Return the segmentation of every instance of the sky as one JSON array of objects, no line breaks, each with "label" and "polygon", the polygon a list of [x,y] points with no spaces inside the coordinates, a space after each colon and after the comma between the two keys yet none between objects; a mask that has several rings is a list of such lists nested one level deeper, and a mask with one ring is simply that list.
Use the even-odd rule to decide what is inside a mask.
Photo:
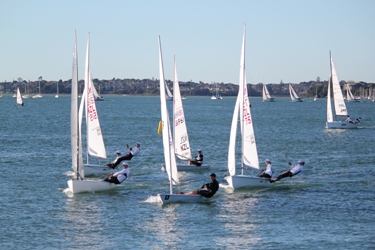
[{"label": "sky", "polygon": [[329,78],[329,51],[331,51],[336,70],[340,80],[375,82],[375,0],[169,0],[27,0],[0,0],[0,30],[1,34],[0,49],[0,82],[16,80],[20,77],[25,80],[36,81],[41,75],[44,80],[70,80],[72,75],[72,58],[75,29],[77,34],[79,69],[79,78],[84,79],[84,63],[88,33],[90,33],[90,68],[93,78],[104,79],[120,78],[151,79],[159,79],[158,50],[158,36],[161,36],[165,75],[166,79],[173,79],[173,57],[175,55],[179,81],[238,83],[243,27],[246,23],[246,65],[247,81],[254,84],[261,82],[268,83],[296,83],[318,79],[325,80]]}]

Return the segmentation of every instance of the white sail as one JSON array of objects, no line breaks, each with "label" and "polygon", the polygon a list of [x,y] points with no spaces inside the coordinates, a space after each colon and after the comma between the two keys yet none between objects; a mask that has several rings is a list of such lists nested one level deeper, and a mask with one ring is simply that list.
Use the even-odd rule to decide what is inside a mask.
[{"label": "white sail", "polygon": [[80,133],[80,129],[78,111],[78,65],[77,50],[76,33],[75,31],[74,44],[73,60],[72,75],[71,102],[71,139],[72,161],[72,167],[77,177],[77,179],[80,175],[83,179],[84,173],[82,155],[82,151]]},{"label": "white sail", "polygon": [[163,61],[162,57],[161,42],[159,35],[159,63],[160,85],[160,96],[161,110],[162,132],[162,136],[164,151],[165,164],[167,172],[169,177],[170,184],[170,193],[172,193],[172,184],[179,184],[179,181],[175,156],[174,146],[171,131],[169,118],[166,100],[166,86],[164,76]]},{"label": "white sail", "polygon": [[292,87],[290,83],[289,85],[289,89],[291,98],[294,102],[295,99],[299,99],[299,97]]},{"label": "white sail", "polygon": [[87,137],[87,149],[89,155],[101,158],[107,158],[106,152],[100,125],[98,113],[96,107],[95,99],[93,91],[95,89],[93,83],[89,68],[90,50],[90,38],[88,38],[86,59],[85,80],[85,105]]},{"label": "white sail", "polygon": [[346,87],[347,92],[346,90],[346,94],[347,93],[346,97],[347,101],[350,101],[354,99],[354,97],[350,89],[350,87],[348,84]]},{"label": "white sail", "polygon": [[266,100],[271,98],[271,96],[268,91],[266,84],[263,84],[263,100]]},{"label": "white sail", "polygon": [[22,105],[23,103],[22,97],[20,91],[18,87],[17,90],[17,96],[15,97],[17,97],[16,101],[18,105]]},{"label": "white sail", "polygon": [[335,111],[336,116],[346,116],[348,115],[346,107],[342,93],[337,74],[333,63],[332,56],[330,55],[331,74],[331,78],[333,90],[333,94]]},{"label": "white sail", "polygon": [[228,169],[230,176],[232,176],[236,174],[236,161],[235,157],[236,157],[235,153],[236,143],[236,138],[238,123],[239,106],[239,102],[241,97],[240,92],[239,92],[237,97],[233,115],[230,133],[230,138],[228,150]]},{"label": "white sail", "polygon": [[333,122],[333,116],[331,104],[331,79],[330,77],[328,81],[328,85],[327,102],[327,122]]},{"label": "white sail", "polygon": [[174,131],[174,138],[175,153],[177,157],[183,160],[192,159],[188,135],[182,102],[178,80],[176,64],[174,60],[174,73],[173,94],[174,99],[173,102],[173,109],[174,125],[173,123]]},{"label": "white sail", "polygon": [[235,175],[235,148],[237,124],[238,116],[238,111],[240,114],[241,141],[242,171],[243,175],[243,165],[249,166],[255,169],[259,169],[259,163],[252,120],[251,115],[249,98],[248,98],[245,67],[245,40],[246,36],[244,31],[242,48],[240,66],[239,90],[232,120],[232,124],[231,128],[229,148],[228,153],[228,168],[230,175]]}]

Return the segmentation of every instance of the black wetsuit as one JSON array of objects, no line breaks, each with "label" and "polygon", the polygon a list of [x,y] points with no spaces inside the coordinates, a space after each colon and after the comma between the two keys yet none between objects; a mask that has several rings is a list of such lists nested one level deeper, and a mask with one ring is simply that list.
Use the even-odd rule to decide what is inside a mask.
[{"label": "black wetsuit", "polygon": [[201,195],[207,198],[210,198],[218,191],[219,187],[219,183],[215,180],[210,183],[205,184],[198,190],[197,194]]}]

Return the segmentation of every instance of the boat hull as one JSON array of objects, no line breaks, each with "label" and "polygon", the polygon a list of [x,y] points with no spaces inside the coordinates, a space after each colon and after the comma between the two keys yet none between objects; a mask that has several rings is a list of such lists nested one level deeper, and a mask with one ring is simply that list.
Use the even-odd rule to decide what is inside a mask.
[{"label": "boat hull", "polygon": [[162,203],[167,203],[186,202],[199,202],[208,199],[200,195],[196,195],[180,194],[158,194],[157,197],[158,197],[158,201]]},{"label": "boat hull", "polygon": [[84,170],[85,176],[96,175],[104,175],[109,174],[116,171],[116,170],[103,165],[95,164],[84,164]]},{"label": "boat hull", "polygon": [[275,102],[275,98],[266,98],[268,99],[263,99],[263,102]]},{"label": "boat hull", "polygon": [[292,102],[303,102],[303,99],[299,98],[294,99],[296,100],[292,100]]},{"label": "boat hull", "polygon": [[268,179],[263,178],[255,176],[243,175],[235,175],[233,176],[229,176],[225,177],[225,179],[228,183],[229,187],[233,188],[233,189],[237,188],[248,187],[269,187],[272,185],[269,181]]},{"label": "boat hull", "polygon": [[332,121],[334,122],[326,122],[326,128],[329,129],[353,129],[358,127],[359,125],[359,123],[353,123],[337,121]]},{"label": "boat hull", "polygon": [[116,186],[115,184],[107,182],[105,182],[101,180],[82,180],[70,179],[72,180],[68,180],[68,186],[70,190],[73,194],[79,193],[90,192],[96,192],[107,191],[115,188]]},{"label": "boat hull", "polygon": [[[206,170],[210,168],[210,165],[208,164],[204,164],[200,166],[184,164],[177,164],[177,170],[180,171],[193,171]],[[163,164],[161,164],[162,168],[162,171],[166,171],[165,169],[165,165]],[[85,168],[85,172],[86,174],[86,170]]]}]

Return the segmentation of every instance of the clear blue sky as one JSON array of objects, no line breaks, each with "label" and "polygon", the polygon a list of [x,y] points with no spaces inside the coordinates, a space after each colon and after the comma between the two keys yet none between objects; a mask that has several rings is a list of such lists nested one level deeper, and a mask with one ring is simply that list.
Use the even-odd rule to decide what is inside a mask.
[{"label": "clear blue sky", "polygon": [[324,81],[329,75],[329,50],[331,50],[338,75],[340,80],[375,82],[375,0],[185,0],[141,0],[137,1],[117,0],[0,0],[0,30],[1,34],[0,51],[0,81],[10,81],[19,77],[34,81],[40,76],[47,80],[67,80],[71,78],[71,74],[74,30],[77,29],[80,79],[84,77],[84,61],[88,31],[91,35],[91,71],[94,78],[104,79],[121,78],[158,78],[158,35],[161,35],[166,80],[172,79],[173,55],[176,55],[178,75],[181,81],[238,83],[240,54],[244,21],[247,26],[246,60],[247,80],[252,83],[266,82],[270,83],[289,82],[298,83],[302,81],[316,80],[318,76]]}]

